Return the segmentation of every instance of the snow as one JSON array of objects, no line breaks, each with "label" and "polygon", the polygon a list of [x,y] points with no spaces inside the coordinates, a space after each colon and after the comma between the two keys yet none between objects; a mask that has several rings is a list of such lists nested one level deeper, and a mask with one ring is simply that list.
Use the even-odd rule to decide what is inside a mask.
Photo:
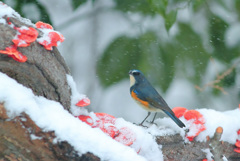
[{"label": "snow", "polygon": [[0,13],[0,17],[5,17],[3,16],[12,17],[14,14],[16,17],[20,17],[20,15],[11,8],[2,2],[0,2],[0,8],[1,12]]},{"label": "snow", "polygon": [[133,143],[132,147],[137,151],[141,150],[140,151],[139,154],[146,157],[148,161],[149,160],[154,160],[152,161],[163,159],[163,155],[161,151],[161,144],[160,146],[155,142],[155,138],[150,134],[143,128],[135,125],[120,118],[116,120],[115,126],[119,129],[126,126],[136,133],[137,134],[136,137],[137,137],[135,142]]},{"label": "snow", "polygon": [[43,28],[39,28],[40,31],[42,31],[42,33],[41,37],[37,38],[38,43],[39,42],[43,42],[46,41],[47,43],[47,45],[51,43],[51,38],[50,40],[49,33],[54,31],[52,29],[48,29],[44,28],[43,30]]},{"label": "snow", "polygon": [[30,20],[25,18],[23,18],[15,11],[10,7],[2,2],[0,0],[0,12],[1,10],[0,15],[0,21],[1,19],[1,18],[5,16],[8,17],[12,17],[17,18],[22,21],[22,22],[27,24],[31,26],[33,26]]},{"label": "snow", "polygon": [[0,23],[5,24],[6,24],[6,20],[4,19],[0,19]]},{"label": "snow", "polygon": [[223,158],[222,156],[223,161],[228,161],[228,160],[223,154]]},{"label": "snow", "polygon": [[41,137],[39,137],[33,134],[30,134],[30,136],[31,140],[35,140],[39,139],[39,140],[43,138]]},{"label": "snow", "polygon": [[68,75],[65,77],[67,77],[67,81],[69,86],[70,86],[72,94],[71,97],[71,111],[74,116],[85,115],[89,114],[88,113],[86,109],[85,111],[85,108],[79,108],[79,107],[75,105],[78,101],[85,98],[86,96],[82,94],[78,94],[80,93],[77,91],[76,83],[74,81],[72,76]]},{"label": "snow", "polygon": [[202,149],[202,151],[206,153],[206,158],[208,161],[212,161],[213,160],[212,157],[213,159],[213,154],[211,153],[209,148],[205,149]]}]

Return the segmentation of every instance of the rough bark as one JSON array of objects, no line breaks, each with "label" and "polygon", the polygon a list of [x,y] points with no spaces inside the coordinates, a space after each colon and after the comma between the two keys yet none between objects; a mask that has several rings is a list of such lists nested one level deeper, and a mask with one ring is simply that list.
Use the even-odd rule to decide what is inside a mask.
[{"label": "rough bark", "polygon": [[[77,160],[86,161],[101,160],[93,154],[89,153],[79,156],[72,146],[66,142],[54,143],[55,136],[53,132],[43,132],[25,113],[13,119],[9,119],[7,115],[3,104],[0,104],[0,161],[32,161],[45,160],[49,161],[56,160],[71,161]],[[36,42],[34,42],[28,47],[17,49],[28,57],[28,61],[24,63],[20,63],[5,55],[0,54],[0,71],[7,74],[9,76],[25,86],[33,90],[34,94],[46,97],[46,98],[60,102],[66,110],[69,110],[70,104],[70,98],[71,92],[66,79],[66,74],[69,74],[69,70],[60,54],[56,48],[51,51],[46,50]],[[208,148],[212,150],[216,160],[222,157],[222,155],[226,156],[229,160],[240,160],[240,154],[234,152],[234,145],[219,141],[221,133],[217,132],[216,135],[207,142],[196,142],[194,141],[186,145],[179,135],[157,137],[156,141],[162,145],[162,149],[165,160],[189,160],[201,160],[206,158],[206,154],[201,150]],[[0,23],[0,50],[4,50],[8,46],[12,45],[12,40],[16,33],[14,29],[6,25]],[[10,18],[9,20],[16,26],[21,27],[22,25],[29,26],[14,18]]]}]

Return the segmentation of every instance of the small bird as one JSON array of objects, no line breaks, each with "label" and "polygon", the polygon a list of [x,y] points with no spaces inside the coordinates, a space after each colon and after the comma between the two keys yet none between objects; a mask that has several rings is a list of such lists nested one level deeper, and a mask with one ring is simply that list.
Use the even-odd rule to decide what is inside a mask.
[{"label": "small bird", "polygon": [[148,118],[151,113],[152,112],[156,112],[153,119],[151,123],[155,123],[154,122],[157,112],[165,112],[178,126],[182,128],[185,127],[184,123],[183,123],[176,117],[174,113],[170,108],[165,101],[160,95],[152,86],[149,82],[145,77],[141,71],[137,70],[131,70],[129,71],[130,81],[130,93],[133,99],[139,104],[146,110],[148,111],[148,115],[147,116],[140,124],[141,126],[147,118]]}]

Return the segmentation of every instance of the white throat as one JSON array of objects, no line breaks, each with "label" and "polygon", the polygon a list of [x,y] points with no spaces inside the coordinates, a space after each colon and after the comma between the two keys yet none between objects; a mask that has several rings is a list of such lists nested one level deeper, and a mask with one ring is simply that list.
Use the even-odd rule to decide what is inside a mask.
[{"label": "white throat", "polygon": [[130,87],[132,87],[135,83],[136,82],[135,78],[131,75],[130,76]]}]

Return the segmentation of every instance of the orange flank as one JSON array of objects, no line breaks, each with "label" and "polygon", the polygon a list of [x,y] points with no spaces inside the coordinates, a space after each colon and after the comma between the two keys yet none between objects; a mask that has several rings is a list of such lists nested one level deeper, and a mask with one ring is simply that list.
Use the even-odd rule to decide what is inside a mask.
[{"label": "orange flank", "polygon": [[138,98],[136,94],[136,92],[135,94],[132,90],[131,95],[136,101],[140,102],[143,106],[148,107],[149,107],[149,103],[146,101],[144,101]]}]

